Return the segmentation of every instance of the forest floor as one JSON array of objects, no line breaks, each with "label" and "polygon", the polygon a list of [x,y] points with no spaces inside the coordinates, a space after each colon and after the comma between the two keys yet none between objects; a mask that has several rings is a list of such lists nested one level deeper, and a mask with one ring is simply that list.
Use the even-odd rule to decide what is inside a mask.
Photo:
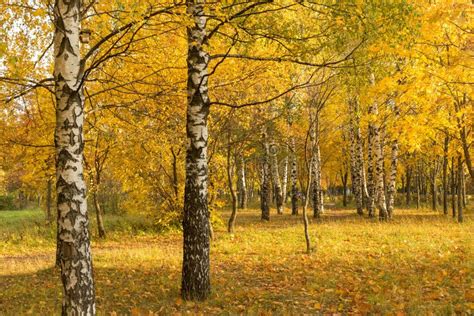
[{"label": "forest floor", "polygon": [[[270,222],[261,222],[258,209],[239,211],[235,235],[226,234],[225,225],[216,227],[211,253],[212,295],[205,303],[184,302],[179,297],[182,243],[179,231],[160,234],[145,230],[128,228],[111,217],[106,217],[106,226],[109,230],[108,240],[100,241],[94,237],[92,245],[98,315],[247,314],[251,315],[351,314],[434,315],[474,314],[474,218],[472,211],[466,215],[465,223],[459,225],[453,219],[428,210],[397,210],[393,222],[383,223],[354,215],[354,210],[328,210],[320,221],[311,223],[310,232],[315,252],[310,255],[304,253],[305,246],[301,216],[273,215]],[[45,225],[42,211],[0,211],[0,315],[59,315],[62,294],[58,270],[54,266],[54,229]],[[222,218],[227,220],[228,212],[222,211]]]}]

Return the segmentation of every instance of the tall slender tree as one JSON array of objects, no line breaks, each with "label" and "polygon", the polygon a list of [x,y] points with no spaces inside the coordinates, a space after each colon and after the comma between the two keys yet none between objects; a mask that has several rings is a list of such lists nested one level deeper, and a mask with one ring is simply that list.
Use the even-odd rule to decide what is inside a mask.
[{"label": "tall slender tree", "polygon": [[193,22],[187,27],[187,41],[188,45],[187,62],[188,71],[187,90],[187,113],[186,132],[188,143],[186,154],[186,174],[184,200],[183,229],[183,260],[181,294],[183,299],[190,300],[204,300],[210,295],[210,231],[208,201],[208,163],[207,159],[208,131],[207,121],[209,112],[208,81],[208,71],[209,55],[206,50],[207,40],[206,30],[207,16],[204,9],[205,0],[187,0],[187,13]]},{"label": "tall slender tree", "polygon": [[268,145],[266,128],[264,125],[262,134],[263,150],[263,157],[261,167],[261,186],[260,191],[261,213],[261,219],[268,221],[270,220],[270,209],[269,207],[271,199],[270,194],[270,173],[269,150],[269,145]]},{"label": "tall slender tree", "polygon": [[[389,182],[387,192],[387,210],[388,218],[391,219],[393,215],[394,207],[395,203],[396,187],[397,172],[398,162],[398,154],[399,150],[398,141],[396,137],[394,137],[391,142],[391,152],[390,167],[390,171]],[[399,111],[397,106],[393,100],[389,100],[396,119],[399,115]]]},{"label": "tall slender tree", "polygon": [[54,42],[54,71],[56,106],[56,122],[55,137],[56,159],[56,182],[58,218],[57,223],[57,250],[56,263],[60,268],[64,294],[62,308],[62,315],[94,315],[96,311],[94,285],[90,244],[89,223],[86,198],[86,188],[83,169],[83,151],[84,147],[83,130],[84,114],[83,75],[83,65],[81,61],[80,44],[81,19],[80,12],[82,3],[78,0],[56,0],[54,6],[54,23],[55,27]]}]

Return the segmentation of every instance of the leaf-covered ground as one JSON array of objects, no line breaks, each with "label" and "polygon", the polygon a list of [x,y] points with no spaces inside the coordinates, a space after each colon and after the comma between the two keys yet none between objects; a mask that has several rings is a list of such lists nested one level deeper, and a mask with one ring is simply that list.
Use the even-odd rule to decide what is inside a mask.
[{"label": "leaf-covered ground", "polygon": [[[422,315],[427,314],[474,314],[474,260],[472,235],[474,223],[468,214],[465,224],[456,224],[453,219],[432,212],[410,210],[398,211],[394,220],[387,224],[355,216],[351,210],[328,210],[321,222],[310,224],[311,235],[316,251],[310,255],[302,253],[305,247],[301,217],[273,215],[271,223],[261,223],[257,209],[239,212],[235,236],[227,234],[223,228],[215,228],[215,239],[212,244],[212,274],[213,294],[206,303],[183,302],[179,296],[182,243],[179,233],[156,234],[148,232],[125,231],[111,233],[108,241],[93,241],[93,253],[98,315],[110,315],[227,314],[356,314]],[[54,267],[54,233],[44,227],[32,212],[0,212],[0,286],[0,315],[50,315],[59,313],[62,295],[58,272]]]}]

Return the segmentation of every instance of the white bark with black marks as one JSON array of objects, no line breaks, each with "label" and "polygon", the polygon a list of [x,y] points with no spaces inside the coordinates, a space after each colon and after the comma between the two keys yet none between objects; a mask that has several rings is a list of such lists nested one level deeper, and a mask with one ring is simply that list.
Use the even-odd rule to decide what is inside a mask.
[{"label": "white bark with black marks", "polygon": [[54,22],[55,26],[54,43],[54,69],[56,104],[56,122],[55,137],[56,159],[56,184],[58,217],[57,246],[56,263],[60,268],[64,294],[62,308],[62,315],[95,315],[96,311],[92,263],[90,244],[89,223],[86,198],[86,188],[83,171],[83,150],[84,146],[83,133],[84,111],[83,80],[83,70],[81,65],[79,33],[81,20],[80,13],[81,4],[79,0],[56,0],[54,7]]},{"label": "white bark with black marks", "polygon": [[263,145],[264,149],[261,170],[261,187],[260,191],[261,213],[261,219],[266,221],[270,221],[270,206],[269,208],[271,198],[270,197],[270,171],[269,152],[269,148],[267,140],[267,136],[265,127],[263,128],[262,137]]},{"label": "white bark with black marks", "polygon": [[187,13],[192,19],[192,25],[188,26],[187,31],[188,52],[187,59],[188,72],[187,91],[187,122],[186,129],[188,141],[186,155],[186,175],[184,201],[183,232],[183,259],[181,293],[183,300],[204,300],[210,295],[210,231],[208,201],[208,166],[207,157],[208,135],[207,121],[209,112],[208,81],[208,73],[209,53],[205,50],[206,40],[206,25],[207,19],[204,9],[204,0],[187,0]]},{"label": "white bark with black marks", "polygon": [[295,142],[295,138],[293,137],[292,136],[291,149],[292,160],[291,167],[291,195],[292,211],[292,215],[298,215],[298,191],[297,184],[298,178],[297,159]]},{"label": "white bark with black marks", "polygon": [[[376,157],[375,158],[376,165],[375,168],[375,194],[377,206],[379,213],[379,220],[388,220],[388,215],[386,207],[386,201],[384,189],[384,151],[381,133],[381,128],[377,126],[376,128],[374,125],[374,145]],[[377,115],[378,113],[377,105],[375,103],[374,108],[374,114]]]},{"label": "white bark with black marks", "polygon": [[279,169],[278,158],[277,154],[276,145],[273,145],[273,146],[268,149],[270,149],[270,153],[272,157],[271,162],[271,166],[272,180],[274,184],[275,192],[275,197],[277,212],[279,214],[283,214],[283,199],[282,186],[279,173]]},{"label": "white bark with black marks", "polygon": [[244,209],[247,207],[248,196],[247,191],[245,165],[245,160],[242,155],[239,157],[238,170],[238,192],[239,208]]},{"label": "white bark with black marks", "polygon": [[[375,217],[375,186],[376,188],[375,181],[375,171],[374,166],[375,154],[374,150],[376,147],[374,146],[375,132],[375,128],[373,123],[369,123],[368,130],[368,136],[367,149],[368,153],[367,158],[367,188],[368,192],[367,203],[367,209],[369,217]],[[371,116],[374,112],[374,106],[369,106],[369,110],[368,112]]]},{"label": "white bark with black marks", "polygon": [[[395,201],[396,189],[397,168],[398,164],[398,150],[399,152],[398,143],[398,139],[394,138],[391,145],[391,155],[390,172],[389,183],[387,193],[387,214],[389,219],[391,219],[393,215]],[[398,117],[399,113],[398,108],[393,100],[391,100],[391,104],[396,118]]]},{"label": "white bark with black marks", "polygon": [[287,150],[287,154],[284,159],[283,166],[282,186],[282,199],[283,203],[286,203],[287,199],[287,193],[288,179],[289,159],[288,155],[288,151]]},{"label": "white bark with black marks", "polygon": [[323,200],[321,182],[321,162],[320,158],[319,135],[319,113],[317,113],[313,121],[312,119],[311,134],[311,155],[312,153],[311,160],[312,165],[311,168],[312,175],[311,176],[311,198],[313,205],[313,218],[320,218],[323,211]]}]

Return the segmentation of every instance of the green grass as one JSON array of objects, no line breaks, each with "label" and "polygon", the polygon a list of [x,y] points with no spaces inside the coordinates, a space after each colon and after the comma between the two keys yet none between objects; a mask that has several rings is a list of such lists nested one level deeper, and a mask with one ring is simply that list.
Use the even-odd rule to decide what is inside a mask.
[{"label": "green grass", "polygon": [[[215,227],[215,239],[212,243],[211,274],[213,289],[211,298],[205,303],[183,302],[179,297],[180,274],[182,250],[181,234],[177,232],[156,234],[148,227],[125,229],[147,221],[106,217],[110,239],[105,241],[93,240],[94,269],[97,291],[97,307],[100,315],[109,315],[114,312],[120,315],[132,314],[136,315],[189,313],[196,314],[316,314],[320,313],[361,314],[469,314],[474,312],[474,262],[472,232],[474,228],[471,214],[467,214],[465,223],[459,224],[449,217],[425,210],[398,210],[392,223],[383,223],[358,217],[348,210],[328,210],[320,222],[312,222],[310,228],[312,242],[316,251],[310,255],[305,255],[302,218],[289,215],[272,215],[271,223],[260,222],[258,210],[239,211],[235,235],[228,235],[222,227]],[[31,240],[35,234],[25,236],[23,240],[26,246],[9,242],[0,252],[0,282],[2,289],[0,300],[0,314],[15,315],[32,313],[41,315],[58,314],[61,303],[61,288],[58,271],[53,267],[55,243],[39,230],[36,243]],[[12,230],[4,225],[9,222],[18,229],[39,220],[28,211],[22,216],[0,213],[2,238]],[[223,219],[227,218],[229,212],[222,212]]]}]

